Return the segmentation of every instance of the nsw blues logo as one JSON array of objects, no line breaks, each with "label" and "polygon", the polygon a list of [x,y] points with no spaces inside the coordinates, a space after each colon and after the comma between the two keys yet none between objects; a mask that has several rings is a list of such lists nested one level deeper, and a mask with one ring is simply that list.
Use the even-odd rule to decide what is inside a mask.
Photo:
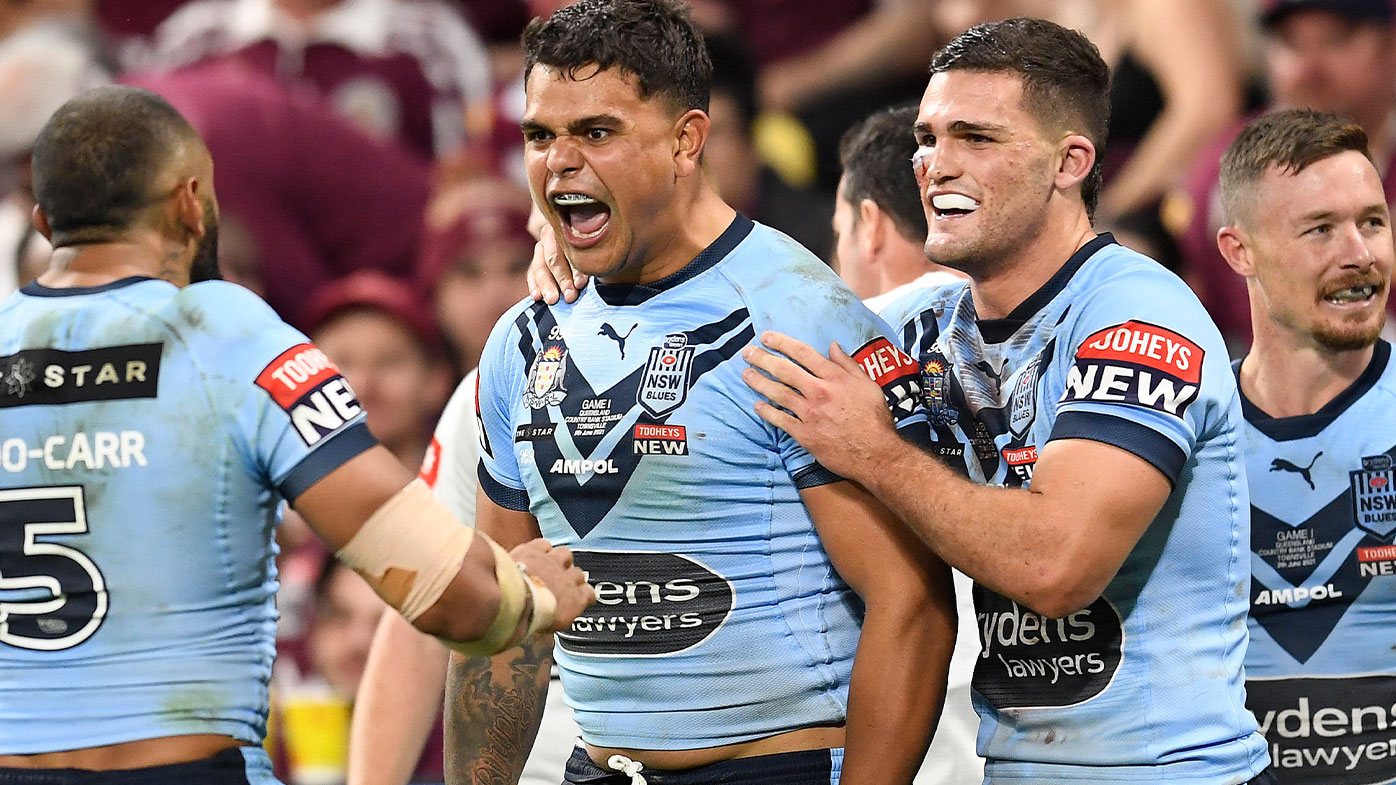
[{"label": "nsw blues logo", "polygon": [[1013,436],[1022,437],[1035,419],[1040,362],[1035,359],[1018,377],[1013,386],[1009,412],[1009,428]]},{"label": "nsw blues logo", "polygon": [[651,348],[637,392],[637,403],[653,417],[662,417],[674,411],[686,401],[694,352],[694,347],[688,345],[688,339],[683,333],[667,334],[661,346]]},{"label": "nsw blues logo", "polygon": [[1350,472],[1354,516],[1356,525],[1380,540],[1391,541],[1396,531],[1396,464],[1390,455],[1382,455],[1362,457],[1363,469]]},{"label": "nsw blues logo", "polygon": [[529,371],[527,387],[523,396],[524,403],[534,410],[560,404],[565,399],[567,392],[563,384],[564,372],[567,350],[560,345],[554,344],[546,348],[536,356]]}]

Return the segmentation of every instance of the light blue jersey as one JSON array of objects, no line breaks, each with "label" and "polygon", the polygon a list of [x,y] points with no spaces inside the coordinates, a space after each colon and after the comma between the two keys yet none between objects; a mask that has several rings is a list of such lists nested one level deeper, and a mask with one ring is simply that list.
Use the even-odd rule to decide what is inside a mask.
[{"label": "light blue jersey", "polygon": [[1274,419],[1243,398],[1245,448],[1252,506],[1250,644],[1245,660],[1249,704],[1269,742],[1276,776],[1283,785],[1370,785],[1396,782],[1396,542],[1396,367],[1391,362],[1391,345],[1381,340],[1367,369],[1354,384],[1314,415]]},{"label": "light blue jersey", "polygon": [[808,726],[842,723],[862,614],[860,601],[832,567],[799,494],[800,489],[837,481],[786,433],[764,423],[752,409],[758,397],[742,380],[741,349],[772,328],[821,347],[837,339],[881,384],[903,428],[923,426],[915,364],[888,341],[885,325],[862,306],[828,267],[784,235],[738,216],[722,236],[677,274],[648,286],[591,285],[573,305],[522,303],[501,318],[482,356],[478,402],[482,423],[482,486],[497,505],[532,512],[548,540],[571,546],[599,601],[558,637],[557,658],[569,703],[586,740],[594,745],[646,749],[690,749],[745,741]]},{"label": "light blue jersey", "polygon": [[1242,678],[1249,571],[1245,556],[1248,503],[1239,448],[1240,406],[1222,339],[1194,296],[1178,278],[1104,234],[1079,250],[1051,280],[1004,319],[978,321],[967,284],[942,287],[895,304],[883,313],[903,330],[904,344],[920,363],[928,411],[940,455],[965,467],[974,482],[1029,487],[1038,452],[1052,439],[1087,439],[1116,446],[1149,462],[1167,477],[1175,489],[1100,598],[1062,620],[1049,620],[976,584],[975,600],[982,647],[972,683],[981,723],[978,743],[989,783],[1242,783],[1259,773],[1266,764],[1265,746],[1245,705]]},{"label": "light blue jersey", "polygon": [[224,734],[257,745],[264,733],[276,614],[272,536],[279,499],[292,499],[333,469],[373,444],[354,395],[324,355],[250,292],[222,281],[180,288],[156,279],[128,278],[102,287],[52,290],[33,283],[0,304],[0,498],[0,754],[42,753],[175,735]]}]

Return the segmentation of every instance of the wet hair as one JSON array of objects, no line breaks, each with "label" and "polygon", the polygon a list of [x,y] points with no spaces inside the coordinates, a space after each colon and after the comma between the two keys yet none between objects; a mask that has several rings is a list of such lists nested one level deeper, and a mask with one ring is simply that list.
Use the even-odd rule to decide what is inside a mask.
[{"label": "wet hair", "polygon": [[1347,151],[1356,151],[1371,160],[1367,134],[1361,126],[1337,115],[1296,107],[1267,113],[1249,122],[1222,155],[1219,185],[1225,223],[1234,224],[1247,214],[1254,187],[1272,166],[1286,174],[1295,175],[1313,163]]},{"label": "wet hair", "polygon": [[840,161],[844,172],[839,196],[856,207],[863,199],[869,199],[890,216],[899,233],[907,240],[919,244],[925,241],[927,225],[913,169],[909,162],[917,147],[912,128],[917,118],[917,106],[907,105],[875,112],[845,132],[840,143]]},{"label": "wet hair", "polygon": [[707,111],[713,70],[704,40],[684,5],[674,0],[583,0],[555,12],[549,19],[534,18],[524,31],[525,76],[538,64],[554,68],[573,78],[591,65],[603,70],[615,68],[636,78],[640,99],[661,96],[680,108]]},{"label": "wet hair", "polygon": [[153,191],[158,174],[183,143],[199,138],[194,129],[167,101],[150,91],[130,86],[107,86],[85,92],[63,104],[42,128],[35,142],[32,160],[34,198],[51,226],[55,246],[107,242],[130,228],[142,212],[160,199]]},{"label": "wet hair", "polygon": [[1095,45],[1082,34],[1045,20],[1026,18],[1015,18],[1002,21],[979,24],[955,37],[934,55],[930,69],[931,74],[955,70],[1014,73],[1022,79],[1023,105],[1045,128],[1068,128],[1087,137],[1096,147],[1096,162],[1082,185],[1082,195],[1088,215],[1093,216],[1099,195],[1103,154],[1109,128],[1109,69]]}]

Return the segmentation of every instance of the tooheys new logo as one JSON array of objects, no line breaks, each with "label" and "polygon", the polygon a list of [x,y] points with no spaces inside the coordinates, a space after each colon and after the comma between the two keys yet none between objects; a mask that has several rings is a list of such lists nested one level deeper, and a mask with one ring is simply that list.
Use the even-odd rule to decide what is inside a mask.
[{"label": "tooheys new logo", "polygon": [[576,550],[574,561],[586,574],[597,595],[597,601],[575,620],[569,629],[556,635],[561,648],[576,654],[650,657],[671,655],[689,649],[710,637],[725,622],[733,607],[735,594],[729,581],[694,559],[667,553]]},{"label": "tooheys new logo", "polygon": [[1086,338],[1078,348],[1073,367],[1069,370],[1062,402],[1082,401],[1133,404],[1181,418],[1189,404],[1198,397],[1204,351],[1190,340],[1163,327],[1132,320],[1099,331]]},{"label": "tooheys new logo", "polygon": [[982,647],[972,681],[973,688],[998,709],[1071,706],[1098,696],[1112,679],[1122,660],[1123,632],[1120,614],[1104,597],[1061,619],[1046,618],[976,584],[974,595]]},{"label": "tooheys new logo", "polygon": [[881,386],[889,406],[898,420],[911,414],[915,411],[922,394],[920,367],[916,361],[885,338],[879,337],[868,342],[852,354],[852,358],[863,368],[867,375]]},{"label": "tooheys new logo", "polygon": [[296,431],[307,446],[312,446],[338,430],[363,411],[356,397],[333,363],[315,345],[304,343],[288,349],[271,362],[257,377],[256,384],[266,390],[280,407],[287,412]]},{"label": "tooheys new logo", "polygon": [[1278,780],[1288,785],[1374,785],[1396,781],[1396,675],[1369,675],[1346,677],[1247,680],[1247,705],[1259,723],[1260,730],[1269,743],[1272,762]]}]

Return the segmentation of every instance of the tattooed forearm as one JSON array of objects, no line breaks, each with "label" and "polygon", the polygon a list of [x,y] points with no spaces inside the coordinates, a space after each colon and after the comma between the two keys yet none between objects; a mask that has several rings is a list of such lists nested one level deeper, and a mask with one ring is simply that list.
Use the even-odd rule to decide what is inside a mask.
[{"label": "tattooed forearm", "polygon": [[447,785],[515,785],[518,781],[541,720],[552,658],[552,639],[548,636],[532,638],[523,645],[491,658],[481,657],[466,658],[453,653],[448,672],[445,725],[445,772]]}]

